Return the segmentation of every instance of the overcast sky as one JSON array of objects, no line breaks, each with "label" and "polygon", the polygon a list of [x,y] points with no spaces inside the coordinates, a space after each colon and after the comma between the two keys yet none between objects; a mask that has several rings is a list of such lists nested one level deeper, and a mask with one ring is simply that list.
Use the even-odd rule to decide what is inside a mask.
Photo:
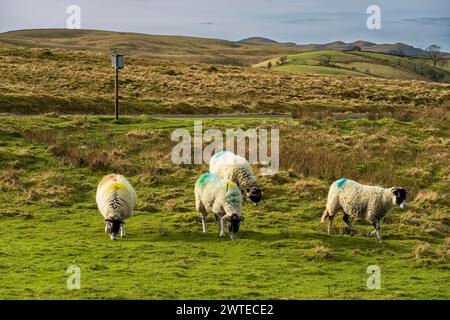
[{"label": "overcast sky", "polygon": [[[369,0],[206,0],[67,0],[41,0],[37,1],[21,0],[0,0],[0,32],[22,29],[41,28],[65,28],[68,15],[65,11],[69,5],[78,5],[81,9],[81,28],[86,29],[96,29],[138,32],[152,34],[186,35],[237,40],[252,36],[262,36],[281,41],[292,41],[300,44],[329,42],[338,40],[349,42],[361,39],[379,43],[388,43],[403,42],[423,49],[431,44],[440,45],[444,51],[450,51],[450,0]],[[367,17],[366,8],[373,3],[381,8],[381,30],[369,30],[366,26]]]}]

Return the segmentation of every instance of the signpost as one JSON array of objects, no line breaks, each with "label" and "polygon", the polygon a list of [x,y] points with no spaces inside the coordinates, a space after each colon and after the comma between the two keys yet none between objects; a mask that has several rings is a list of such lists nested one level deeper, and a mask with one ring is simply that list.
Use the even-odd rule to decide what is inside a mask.
[{"label": "signpost", "polygon": [[123,69],[124,67],[124,57],[122,54],[114,53],[111,57],[112,64],[115,69],[115,118],[118,119],[119,117],[119,69]]}]

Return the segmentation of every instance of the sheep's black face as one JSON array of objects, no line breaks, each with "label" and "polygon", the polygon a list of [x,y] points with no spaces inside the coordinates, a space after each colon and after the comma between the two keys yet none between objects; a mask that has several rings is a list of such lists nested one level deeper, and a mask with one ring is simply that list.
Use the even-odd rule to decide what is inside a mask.
[{"label": "sheep's black face", "polygon": [[109,233],[112,240],[116,240],[117,238],[117,236],[120,230],[121,225],[123,222],[119,220],[105,220],[105,232]]},{"label": "sheep's black face", "polygon": [[399,207],[403,209],[407,206],[407,200],[408,192],[403,188],[393,188],[392,192],[394,196],[394,202],[395,204],[401,206]]},{"label": "sheep's black face", "polygon": [[247,192],[248,198],[256,205],[260,204],[262,200],[262,195],[261,190],[257,187],[253,187],[247,190]]},{"label": "sheep's black face", "polygon": [[233,213],[227,222],[228,224],[229,229],[230,237],[232,240],[237,239],[240,226],[241,222],[243,221],[243,217]]}]

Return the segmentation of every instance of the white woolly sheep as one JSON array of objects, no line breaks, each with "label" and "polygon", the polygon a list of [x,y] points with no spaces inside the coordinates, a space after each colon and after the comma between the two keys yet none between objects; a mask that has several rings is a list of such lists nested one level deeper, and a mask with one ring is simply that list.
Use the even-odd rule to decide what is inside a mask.
[{"label": "white woolly sheep", "polygon": [[403,188],[398,187],[388,188],[384,188],[376,186],[367,186],[345,178],[333,182],[329,190],[327,203],[325,211],[321,219],[322,224],[329,218],[328,229],[328,233],[331,233],[333,220],[337,212],[341,210],[344,211],[343,219],[350,231],[352,236],[356,232],[350,221],[349,216],[355,216],[365,218],[373,224],[375,230],[366,235],[371,236],[376,235],[379,242],[383,242],[381,235],[381,221],[392,207],[394,205],[399,205],[403,210],[407,205],[406,197],[409,193]]},{"label": "white woolly sheep", "polygon": [[104,218],[105,224],[105,232],[110,234],[111,240],[116,240],[120,229],[121,237],[125,237],[125,228],[124,224],[126,219],[132,216],[136,203],[136,193],[135,191],[129,182],[124,176],[117,174],[111,174],[104,177],[99,184],[97,188],[96,201],[99,210]]},{"label": "white woolly sheep", "polygon": [[195,194],[196,208],[202,218],[203,233],[207,233],[207,226],[205,220],[208,212],[214,213],[220,229],[220,237],[225,237],[224,224],[227,223],[229,228],[230,238],[233,240],[237,238],[240,225],[244,219],[241,214],[242,202],[242,196],[240,191],[236,184],[232,181],[227,179],[222,179],[212,173],[208,172],[202,175],[197,181],[195,187]]},{"label": "white woolly sheep", "polygon": [[228,179],[236,183],[242,192],[244,198],[247,197],[251,200],[255,206],[262,202],[262,198],[261,189],[253,172],[250,165],[246,159],[228,151],[222,151],[215,154],[210,161],[210,172],[220,177],[221,178]]}]

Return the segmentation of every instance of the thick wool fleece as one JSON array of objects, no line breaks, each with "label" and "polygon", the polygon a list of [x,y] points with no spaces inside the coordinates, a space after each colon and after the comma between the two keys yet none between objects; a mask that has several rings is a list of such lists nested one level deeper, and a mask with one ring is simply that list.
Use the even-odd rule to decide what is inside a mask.
[{"label": "thick wool fleece", "polygon": [[[381,220],[393,206],[393,196],[391,188],[384,188],[376,186],[367,186],[345,178],[333,183],[329,189],[326,212],[329,216],[334,216],[339,210],[343,210],[347,214],[364,218],[372,222]],[[327,217],[324,215],[323,220]]]},{"label": "thick wool fleece", "polygon": [[132,216],[136,203],[136,193],[135,191],[129,182],[124,176],[117,174],[110,174],[102,179],[97,188],[96,201],[99,211],[105,219],[115,220],[119,220],[123,221]]},{"label": "thick wool fleece", "polygon": [[242,190],[247,190],[253,187],[260,187],[254,174],[247,160],[246,159],[228,151],[222,151],[212,156],[210,163],[210,172],[222,178],[231,180],[238,184],[239,188]]},{"label": "thick wool fleece", "polygon": [[215,214],[229,216],[233,214],[241,215],[242,201],[242,196],[240,190],[234,182],[227,179],[222,179],[212,173],[208,172],[203,174],[196,182],[195,189],[196,209],[201,213],[203,205],[206,211],[207,212],[211,212]]}]

